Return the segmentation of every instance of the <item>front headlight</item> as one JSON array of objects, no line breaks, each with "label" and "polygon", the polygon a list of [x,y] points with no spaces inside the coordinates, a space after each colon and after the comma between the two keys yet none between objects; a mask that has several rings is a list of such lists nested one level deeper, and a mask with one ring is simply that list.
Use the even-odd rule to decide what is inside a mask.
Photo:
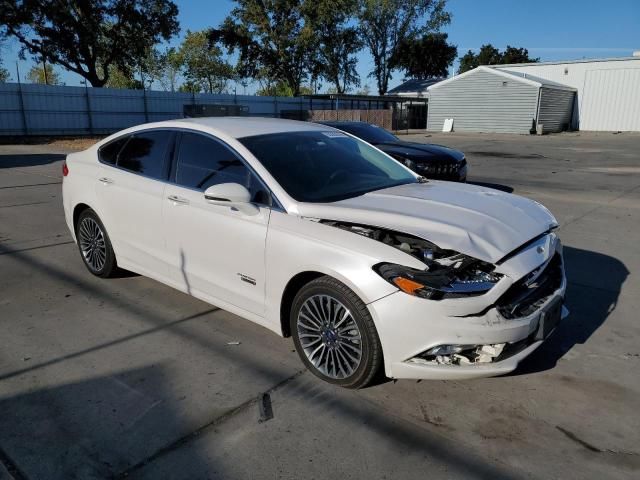
[{"label": "front headlight", "polygon": [[428,266],[424,271],[396,264],[382,263],[375,266],[374,270],[383,278],[404,292],[408,294],[434,300],[482,295],[491,289],[503,276],[494,272],[494,266],[460,253],[443,258],[437,259],[424,259]]}]

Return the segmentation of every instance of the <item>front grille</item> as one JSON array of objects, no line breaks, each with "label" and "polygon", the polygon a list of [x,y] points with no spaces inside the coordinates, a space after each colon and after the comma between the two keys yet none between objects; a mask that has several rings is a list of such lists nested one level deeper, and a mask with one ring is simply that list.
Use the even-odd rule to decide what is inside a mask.
[{"label": "front grille", "polygon": [[438,163],[433,162],[418,164],[418,170],[432,178],[440,178],[445,179],[450,178],[457,179],[459,175],[459,170],[466,164],[466,160],[460,161],[462,162]]},{"label": "front grille", "polygon": [[534,271],[510,287],[499,299],[495,304],[500,314],[507,319],[513,319],[527,316],[539,309],[562,284],[562,256],[557,252],[535,280],[530,279],[539,272]]}]

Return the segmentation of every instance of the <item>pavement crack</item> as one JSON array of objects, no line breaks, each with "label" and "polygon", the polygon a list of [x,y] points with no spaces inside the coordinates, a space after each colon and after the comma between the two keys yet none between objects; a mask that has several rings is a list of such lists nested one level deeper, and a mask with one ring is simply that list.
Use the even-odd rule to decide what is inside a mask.
[{"label": "pavement crack", "polygon": [[48,203],[43,201],[42,201],[39,201],[35,202],[21,203],[5,205],[0,205],[0,208],[7,208],[18,207],[27,206],[38,205]]},{"label": "pavement crack", "polygon": [[7,255],[14,254],[22,252],[36,250],[53,247],[71,244],[76,243],[72,240],[68,241],[43,245],[39,246],[19,249],[11,249],[4,246],[0,244],[0,255]]},{"label": "pavement crack", "polygon": [[598,453],[603,453],[604,451],[580,438],[574,433],[560,426],[556,425],[556,429],[563,433],[566,437],[590,451]]},{"label": "pavement crack", "polygon": [[611,288],[589,285],[584,283],[571,280],[566,282],[568,285],[572,285],[578,287],[592,289],[604,292],[613,293],[618,293],[618,290]]},{"label": "pavement crack", "polygon": [[240,413],[248,409],[257,403],[262,402],[266,395],[269,399],[271,394],[296,379],[308,370],[302,369],[278,383],[266,391],[255,397],[249,399],[236,407],[204,424],[193,431],[162,447],[152,454],[139,462],[119,473],[110,477],[115,480],[128,477],[130,474],[141,469],[152,462],[165,455],[178,449],[208,430],[225,422]]},{"label": "pavement crack", "polygon": [[0,187],[0,189],[8,189],[25,188],[52,185],[60,184],[63,183],[59,181],[57,182],[48,182],[44,183],[28,184],[24,185],[6,186]]}]

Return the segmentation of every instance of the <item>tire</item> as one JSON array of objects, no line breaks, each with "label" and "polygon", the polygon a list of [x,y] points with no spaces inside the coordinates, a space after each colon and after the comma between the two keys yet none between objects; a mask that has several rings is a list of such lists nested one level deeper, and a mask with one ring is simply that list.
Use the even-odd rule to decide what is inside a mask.
[{"label": "tire", "polygon": [[102,278],[108,278],[114,276],[118,270],[116,259],[109,237],[104,226],[95,212],[91,209],[86,209],[79,216],[75,227],[77,243],[81,257],[85,265],[90,272],[95,275]]},{"label": "tire", "polygon": [[291,307],[290,327],[296,349],[303,363],[315,375],[326,382],[348,388],[356,389],[365,387],[375,378],[382,364],[382,349],[375,326],[366,306],[358,296],[344,284],[329,276],[324,276],[307,283],[297,294]]}]

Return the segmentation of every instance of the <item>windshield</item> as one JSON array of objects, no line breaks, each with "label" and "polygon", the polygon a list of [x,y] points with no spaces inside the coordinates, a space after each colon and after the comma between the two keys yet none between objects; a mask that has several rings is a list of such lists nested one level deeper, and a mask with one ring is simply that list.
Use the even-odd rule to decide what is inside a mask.
[{"label": "windshield", "polygon": [[341,125],[340,123],[333,125],[337,128],[352,134],[371,144],[390,142],[399,142],[398,138],[384,129],[375,125],[365,124],[366,123],[358,124],[347,124]]},{"label": "windshield", "polygon": [[397,162],[364,142],[337,131],[305,131],[271,134],[240,138],[239,140],[262,164],[291,197],[300,202],[330,202],[358,196],[372,191],[408,183],[418,183],[417,177]]}]

